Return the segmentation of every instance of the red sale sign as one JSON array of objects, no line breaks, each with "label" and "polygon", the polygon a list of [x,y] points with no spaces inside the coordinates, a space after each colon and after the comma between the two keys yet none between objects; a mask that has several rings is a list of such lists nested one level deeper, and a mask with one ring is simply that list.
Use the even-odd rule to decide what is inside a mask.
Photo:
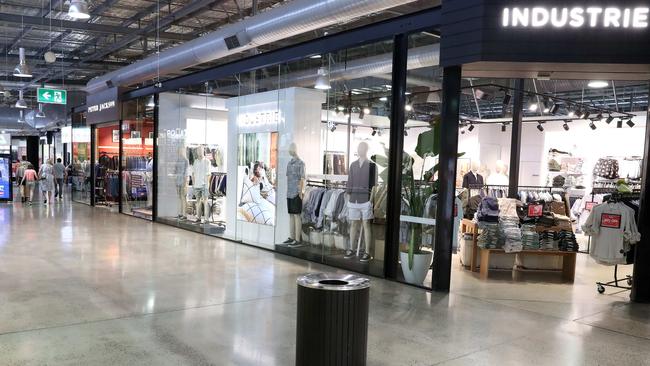
[{"label": "red sale sign", "polygon": [[592,211],[593,209],[597,204],[596,202],[586,202],[585,206],[585,210],[588,211]]},{"label": "red sale sign", "polygon": [[532,204],[528,206],[528,217],[539,217],[543,216],[543,205],[537,204],[534,205]]},{"label": "red sale sign", "polygon": [[602,214],[601,218],[601,222],[600,226],[604,228],[607,228],[620,229],[621,225],[621,215],[611,214]]}]

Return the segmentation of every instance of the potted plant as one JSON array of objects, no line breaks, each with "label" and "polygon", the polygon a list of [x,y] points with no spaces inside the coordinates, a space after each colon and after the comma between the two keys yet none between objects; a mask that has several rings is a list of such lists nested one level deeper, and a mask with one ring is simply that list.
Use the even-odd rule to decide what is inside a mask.
[{"label": "potted plant", "polygon": [[[408,205],[402,213],[415,219],[419,219],[423,217],[427,199],[438,192],[438,183],[436,175],[439,167],[436,163],[431,169],[425,170],[427,159],[434,159],[440,154],[440,130],[436,128],[437,118],[430,123],[430,129],[420,134],[415,151],[418,157],[422,159],[422,165],[417,175],[414,168],[415,158],[403,151],[402,162],[402,199]],[[412,222],[407,222],[408,228],[407,242],[400,245],[400,258],[402,271],[406,282],[416,284],[423,284],[433,259],[433,251],[424,248],[423,236],[426,232],[433,235],[435,231],[435,226]],[[375,162],[384,168],[388,166],[386,157],[376,157]]]}]

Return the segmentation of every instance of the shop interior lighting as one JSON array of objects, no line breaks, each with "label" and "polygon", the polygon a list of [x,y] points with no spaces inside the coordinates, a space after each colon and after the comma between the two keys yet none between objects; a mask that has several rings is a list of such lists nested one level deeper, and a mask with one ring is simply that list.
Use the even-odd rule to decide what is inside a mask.
[{"label": "shop interior lighting", "polygon": [[411,112],[413,110],[413,106],[410,104],[406,104],[405,107],[405,109],[407,112]]},{"label": "shop interior lighting", "polygon": [[374,127],[372,130],[371,136],[373,136],[377,135],[377,131]]},{"label": "shop interior lighting", "polygon": [[610,115],[609,115],[607,119],[604,121],[608,124],[610,124],[614,119],[614,117]]},{"label": "shop interior lighting", "polygon": [[563,127],[565,131],[569,131],[570,129],[570,128],[566,120],[563,125]]},{"label": "shop interior lighting", "polygon": [[573,111],[569,111],[568,114],[569,117],[573,117],[575,116],[575,112]]},{"label": "shop interior lighting", "polygon": [[506,132],[507,127],[506,124],[507,123],[503,123],[501,127],[501,130],[502,132]]},{"label": "shop interior lighting", "polygon": [[531,103],[528,108],[529,111],[534,112],[538,110],[539,106],[537,103]]},{"label": "shop interior lighting", "polygon": [[404,136],[408,136],[408,129],[404,129]]},{"label": "shop interior lighting", "polygon": [[20,49],[19,47],[19,62],[16,66],[13,71],[13,76],[17,77],[26,78],[31,78],[32,74],[30,69],[27,63],[25,55],[25,49],[21,47]]},{"label": "shop interior lighting", "polygon": [[596,89],[599,89],[604,88],[609,86],[609,83],[605,81],[599,80],[593,80],[588,83],[588,87]]},{"label": "shop interior lighting", "polygon": [[510,94],[506,92],[503,98],[503,102],[502,100],[503,105],[508,106],[512,98]]},{"label": "shop interior lighting", "polygon": [[544,101],[544,108],[543,112],[546,113],[550,113],[552,105],[552,103],[551,102],[547,100],[548,101]]},{"label": "shop interior lighting", "polygon": [[19,112],[19,117],[17,122],[20,123],[26,123],[24,115],[24,110],[21,109]]},{"label": "shop interior lighting", "polygon": [[598,121],[602,121],[603,120],[603,116],[602,112],[599,112],[595,119]]},{"label": "shop interior lighting", "polygon": [[388,98],[386,97],[381,97],[379,100],[382,102],[387,102]]},{"label": "shop interior lighting", "polygon": [[587,119],[590,115],[590,112],[587,110],[583,111],[580,115],[579,113],[579,118],[583,119]]},{"label": "shop interior lighting", "polygon": [[321,59],[322,56],[319,54],[314,55],[310,56],[310,59]]},{"label": "shop interior lighting", "polygon": [[583,113],[579,108],[576,112],[575,110],[574,116],[578,118],[582,118],[580,117],[584,114]]},{"label": "shop interior lighting", "polygon": [[15,106],[15,108],[25,109],[28,108],[27,103],[24,98],[23,95],[23,90],[19,90],[19,98],[16,103]]},{"label": "shop interior lighting", "polygon": [[71,0],[70,5],[68,12],[68,16],[74,19],[85,20],[91,18],[88,10],[88,6],[85,0]]},{"label": "shop interior lighting", "polygon": [[38,110],[36,114],[35,115],[36,118],[45,118],[46,116],[44,112],[43,111],[43,104],[39,103],[38,108]]},{"label": "shop interior lighting", "polygon": [[337,127],[336,124],[333,124],[331,128],[330,129],[331,132],[334,132],[335,131]]},{"label": "shop interior lighting", "polygon": [[464,135],[465,133],[465,128],[464,127],[460,129],[460,133]]},{"label": "shop interior lighting", "polygon": [[544,127],[543,127],[541,122],[538,122],[538,124],[537,129],[541,132],[545,131],[544,130]]},{"label": "shop interior lighting", "polygon": [[355,125],[352,129],[352,134],[356,134],[357,128]]},{"label": "shop interior lighting", "polygon": [[550,114],[555,114],[559,111],[560,105],[554,102],[549,111]]},{"label": "shop interior lighting", "polygon": [[337,109],[339,112],[343,112],[345,109],[345,107],[341,105],[340,104],[337,108]]},{"label": "shop interior lighting", "polygon": [[324,67],[322,67],[318,69],[318,75],[314,88],[320,90],[327,90],[331,89],[330,81],[329,81],[327,69]]},{"label": "shop interior lighting", "polygon": [[468,131],[471,132],[475,129],[475,127],[471,122],[468,128]]},{"label": "shop interior lighting", "polygon": [[364,119],[366,112],[366,108],[360,108],[359,111],[359,119]]},{"label": "shop interior lighting", "polygon": [[147,104],[146,107],[152,108],[156,107],[155,106],[154,96],[152,94],[149,99]]},{"label": "shop interior lighting", "polygon": [[633,123],[631,116],[628,121],[625,123],[631,128],[635,126],[635,125],[634,121]]},{"label": "shop interior lighting", "polygon": [[592,120],[589,124],[589,126],[592,130],[596,130],[597,127],[593,121]]},{"label": "shop interior lighting", "polygon": [[620,118],[617,122],[617,128],[622,128],[623,122],[622,118],[621,120]]}]

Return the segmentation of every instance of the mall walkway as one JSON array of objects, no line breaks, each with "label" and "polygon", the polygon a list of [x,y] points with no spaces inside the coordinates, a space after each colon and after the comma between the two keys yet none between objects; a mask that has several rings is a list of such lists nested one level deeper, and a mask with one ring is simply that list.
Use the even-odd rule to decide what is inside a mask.
[{"label": "mall walkway", "polygon": [[[68,203],[27,208],[0,204],[0,365],[293,365],[296,309],[295,278],[303,272],[333,270],[326,267],[241,245],[80,205]],[[372,279],[369,348],[369,365],[650,365],[650,308],[619,301],[594,313],[571,319],[506,305],[466,294],[441,295],[378,279]],[[553,302],[548,306],[560,309],[572,304]]]}]

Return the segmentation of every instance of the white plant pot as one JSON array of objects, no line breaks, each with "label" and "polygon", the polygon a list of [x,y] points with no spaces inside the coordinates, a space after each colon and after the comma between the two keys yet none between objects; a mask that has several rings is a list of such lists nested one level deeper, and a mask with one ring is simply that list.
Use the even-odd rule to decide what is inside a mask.
[{"label": "white plant pot", "polygon": [[428,252],[421,254],[415,254],[413,260],[413,268],[409,270],[408,252],[400,252],[400,256],[401,266],[405,280],[408,283],[420,285],[424,282],[433,259],[433,252]]}]

